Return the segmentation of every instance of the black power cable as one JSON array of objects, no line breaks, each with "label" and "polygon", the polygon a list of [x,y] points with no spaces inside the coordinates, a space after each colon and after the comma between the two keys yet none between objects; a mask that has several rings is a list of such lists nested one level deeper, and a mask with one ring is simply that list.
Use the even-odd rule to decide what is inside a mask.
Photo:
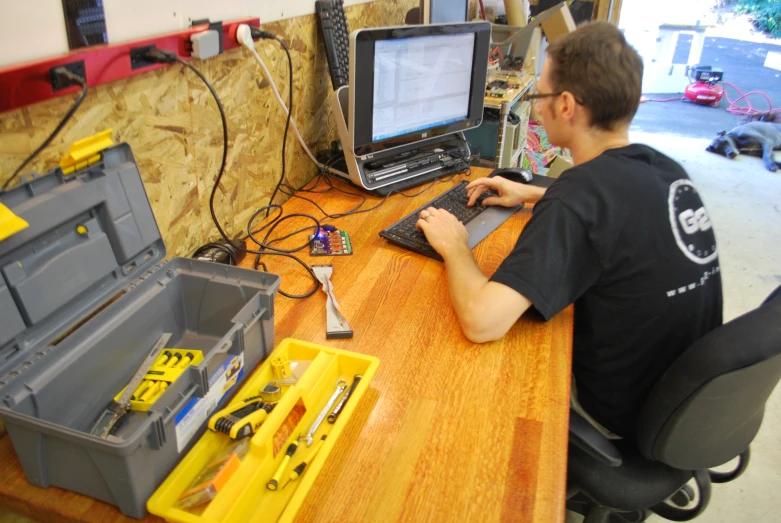
[{"label": "black power cable", "polygon": [[[301,192],[324,193],[335,190],[344,194],[362,198],[361,202],[353,208],[342,213],[330,214],[311,199],[296,194],[297,189],[285,183],[286,166],[285,159],[286,141],[293,110],[293,98],[292,93],[293,83],[292,60],[288,47],[280,38],[273,34],[256,28],[251,28],[253,38],[275,39],[285,51],[288,59],[289,81],[289,98],[288,111],[282,145],[282,171],[268,204],[258,209],[248,221],[246,238],[251,239],[260,246],[260,250],[251,250],[233,243],[220,225],[214,209],[214,199],[225,169],[228,145],[227,122],[223,106],[215,90],[202,73],[189,63],[180,59],[173,53],[157,49],[152,50],[146,55],[149,59],[165,63],[179,62],[194,72],[209,89],[218,107],[223,127],[223,153],[220,169],[211,192],[209,204],[212,219],[218,231],[229,246],[238,251],[256,255],[254,266],[256,269],[260,266],[267,271],[266,265],[260,261],[261,255],[275,255],[291,258],[306,269],[315,284],[305,295],[292,295],[280,290],[280,294],[290,298],[299,299],[308,297],[318,291],[319,283],[311,268],[303,261],[292,254],[311,246],[311,241],[294,249],[279,249],[271,245],[303,232],[312,230],[315,235],[320,231],[320,221],[312,215],[300,213],[282,216],[282,206],[272,203],[277,193],[281,192],[288,196],[303,199],[315,205],[326,218],[335,219],[355,214],[369,212],[381,206],[395,193],[408,198],[415,197],[428,191],[438,182],[445,182],[450,180],[457,174],[471,173],[468,157],[459,158],[458,172],[435,180],[414,194],[407,194],[400,191],[392,191],[382,198],[379,203],[366,209],[362,208],[367,199],[365,195],[355,192],[347,191],[334,185],[327,170],[331,163],[339,158],[333,158],[322,167],[319,174],[300,188]],[[310,219],[314,222],[313,226],[301,228],[280,238],[270,239],[272,232],[285,220],[300,217]],[[253,226],[256,219],[266,210],[266,219],[273,208],[279,211],[271,221],[253,231]],[[322,180],[329,187],[324,190],[316,190]],[[263,239],[259,240],[255,235],[268,229]],[[305,188],[314,181],[315,185],[310,189]]]},{"label": "black power cable", "polygon": [[[334,177],[327,173],[328,168],[337,158],[333,158],[327,162],[316,177],[299,188],[295,188],[287,184],[283,184],[283,193],[290,197],[302,199],[312,204],[328,219],[336,219],[348,216],[372,211],[383,205],[392,195],[397,194],[403,197],[410,198],[416,197],[430,190],[437,183],[442,183],[450,181],[456,176],[462,174],[471,175],[470,159],[479,158],[478,154],[467,156],[453,154],[458,158],[457,171],[451,174],[442,176],[432,181],[420,190],[410,194],[397,190],[393,190],[383,197],[379,203],[366,209],[362,208],[367,200],[366,195],[359,192],[347,191],[336,186],[333,182]],[[360,202],[353,208],[343,212],[334,214],[329,213],[313,200],[299,194],[301,192],[320,194],[329,192],[335,190],[344,194],[361,198]],[[329,188],[322,190],[316,190],[322,181]],[[306,188],[312,181],[316,182],[312,188]],[[449,155],[454,153],[450,150]]]},{"label": "black power cable", "polygon": [[[199,247],[191,256],[191,258],[198,258],[205,253],[209,253],[211,251],[218,251],[223,253],[227,256],[228,264],[234,266],[238,264],[238,258],[237,253],[231,245],[220,243],[208,243]],[[210,261],[214,261],[214,257],[213,255]]]},{"label": "black power cable", "polygon": [[248,231],[252,237],[252,224],[255,217],[267,209],[280,209],[279,213],[272,222],[263,226],[257,232],[271,226],[263,242],[257,242],[261,250],[255,250],[234,244],[220,224],[215,212],[214,203],[215,196],[225,170],[228,146],[227,120],[223,106],[214,88],[202,73],[190,63],[180,59],[175,53],[158,49],[152,49],[146,55],[148,59],[163,63],[180,63],[195,73],[209,90],[218,107],[223,128],[223,152],[220,168],[212,189],[209,202],[212,219],[218,231],[223,238],[233,249],[250,254],[283,256],[292,259],[304,267],[312,279],[314,285],[307,293],[300,295],[289,294],[280,289],[279,293],[287,297],[295,299],[302,299],[313,295],[319,289],[319,281],[310,267],[302,260],[291,253],[309,246],[309,242],[296,250],[286,250],[273,247],[266,242],[270,233],[285,220],[302,216],[306,217],[314,221],[314,231],[320,230],[320,222],[313,216],[296,214],[282,217],[280,205],[271,203],[258,209],[248,225]]},{"label": "black power cable", "polygon": [[57,67],[53,72],[57,75],[63,76],[68,80],[76,84],[81,86],[82,89],[80,94],[63,118],[52,132],[37,149],[26,158],[23,162],[6,181],[2,188],[4,190],[8,188],[13,180],[17,177],[24,167],[38,155],[42,150],[46,148],[64,127],[72,117],[86,97],[88,90],[85,79],[78,75],[63,67]]}]

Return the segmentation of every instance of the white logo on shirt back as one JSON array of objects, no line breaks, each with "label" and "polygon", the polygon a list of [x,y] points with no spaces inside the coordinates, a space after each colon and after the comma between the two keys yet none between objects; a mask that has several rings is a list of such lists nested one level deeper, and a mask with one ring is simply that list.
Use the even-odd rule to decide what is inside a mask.
[{"label": "white logo on shirt back", "polygon": [[676,243],[686,257],[696,263],[703,265],[714,261],[717,256],[715,240],[709,216],[700,199],[694,186],[689,179],[680,179],[671,184],[669,194],[668,202],[670,223]]},{"label": "white logo on shirt back", "polygon": [[710,220],[704,207],[700,207],[697,211],[693,211],[690,209],[686,209],[678,215],[678,218],[682,228],[689,235],[694,234],[699,231],[708,231],[711,227]]}]

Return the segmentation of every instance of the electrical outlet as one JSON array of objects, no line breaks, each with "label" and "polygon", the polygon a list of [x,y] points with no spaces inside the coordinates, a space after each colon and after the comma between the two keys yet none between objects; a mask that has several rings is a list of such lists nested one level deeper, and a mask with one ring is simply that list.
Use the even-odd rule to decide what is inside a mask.
[{"label": "electrical outlet", "polygon": [[[59,97],[74,90],[68,88],[73,81],[58,75],[52,75],[51,70],[58,67],[66,67],[75,74],[82,76],[89,70],[89,84],[91,88],[165,67],[164,64],[150,63],[143,58],[149,48],[168,49],[185,59],[191,55],[191,36],[204,30],[206,26],[197,26],[162,35],[153,36],[131,42],[88,47],[73,52],[66,57],[56,56],[0,69],[0,113]],[[219,40],[225,50],[235,48],[239,45],[231,36],[241,24],[257,26],[260,22],[258,18],[243,18],[223,23],[221,29],[210,22],[208,27],[216,30],[220,36]]]},{"label": "electrical outlet", "polygon": [[70,79],[61,75],[55,74],[55,69],[64,68],[86,80],[85,63],[82,59],[79,61],[73,62],[56,66],[50,68],[50,80],[53,91],[58,91],[78,84]]},{"label": "electrical outlet", "polygon": [[130,50],[130,57],[131,69],[134,70],[155,65],[158,63],[150,60],[146,58],[146,54],[151,50],[156,48],[155,44],[146,46],[134,48]]}]

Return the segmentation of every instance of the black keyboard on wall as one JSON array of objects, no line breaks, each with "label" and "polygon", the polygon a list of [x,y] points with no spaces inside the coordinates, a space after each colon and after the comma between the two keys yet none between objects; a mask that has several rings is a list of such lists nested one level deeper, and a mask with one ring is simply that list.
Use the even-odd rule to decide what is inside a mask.
[{"label": "black keyboard on wall", "polygon": [[333,87],[335,89],[348,84],[349,74],[349,29],[345,13],[343,0],[316,0],[315,6],[323,39]]}]

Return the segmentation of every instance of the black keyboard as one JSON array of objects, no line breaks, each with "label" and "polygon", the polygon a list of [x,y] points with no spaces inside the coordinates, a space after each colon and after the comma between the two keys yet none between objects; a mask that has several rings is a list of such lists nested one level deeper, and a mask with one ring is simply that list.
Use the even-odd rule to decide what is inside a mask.
[{"label": "black keyboard", "polygon": [[349,29],[345,13],[343,0],[317,0],[315,4],[325,48],[329,69],[334,90],[349,83]]},{"label": "black keyboard", "polygon": [[467,207],[468,200],[466,191],[467,181],[462,181],[446,192],[427,203],[378,234],[390,241],[415,252],[442,261],[441,257],[431,246],[423,233],[417,230],[416,225],[421,211],[429,207],[446,210],[455,216],[465,225],[489,208],[481,204],[486,197],[497,195],[491,191],[487,191],[480,195],[474,206]]}]

